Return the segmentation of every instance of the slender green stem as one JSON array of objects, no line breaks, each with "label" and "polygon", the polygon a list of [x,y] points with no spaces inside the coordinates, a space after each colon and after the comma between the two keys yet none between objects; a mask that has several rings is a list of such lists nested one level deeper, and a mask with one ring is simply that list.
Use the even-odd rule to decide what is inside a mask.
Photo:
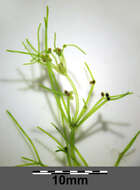
[{"label": "slender green stem", "polygon": [[73,122],[75,122],[79,111],[79,96],[76,88],[75,85],[67,73],[66,76],[66,77],[71,85],[72,86],[75,97],[76,107],[75,114],[73,120]]},{"label": "slender green stem", "polygon": [[16,53],[23,54],[30,55],[33,56],[31,55],[35,56],[39,56],[37,54],[33,53],[26,52],[22,51],[14,50],[8,50],[8,49],[5,51],[12,53]]},{"label": "slender green stem", "polygon": [[24,65],[32,65],[36,63],[36,61],[32,62],[22,64]]},{"label": "slender green stem", "polygon": [[38,53],[38,52],[30,42],[27,38],[26,41],[28,45],[29,45],[32,50],[36,53]]},{"label": "slender green stem", "polygon": [[128,151],[136,140],[136,139],[140,134],[140,129],[136,134],[127,145],[124,149],[119,155],[117,161],[116,161],[114,166],[116,166],[117,167],[124,156],[127,151]]},{"label": "slender green stem", "polygon": [[41,162],[40,157],[35,146],[33,142],[29,136],[27,134],[22,128],[13,115],[7,110],[8,111],[6,111],[11,118],[20,130],[26,138],[27,138],[31,145],[36,155],[39,162]]},{"label": "slender green stem", "polygon": [[[55,85],[60,91],[60,87],[58,83],[52,70],[51,69],[51,73],[52,73],[55,84]],[[64,105],[65,111],[67,111],[67,109],[65,101],[63,97],[64,96],[61,96],[63,105]],[[55,61],[58,66],[58,64],[57,60],[54,54],[52,52],[51,54]],[[65,96],[66,96],[66,95],[65,94]],[[61,105],[61,102],[60,103]]]},{"label": "slender green stem", "polygon": [[[62,118],[66,118],[65,119],[68,123],[68,120],[61,105],[61,102],[59,98],[58,102],[59,108],[60,109],[62,113],[60,114],[64,117]],[[52,70],[52,73],[56,87],[60,90],[60,87],[53,72]],[[67,111],[67,109],[65,101],[63,96],[61,96],[62,102],[64,106],[66,113]],[[65,96],[66,96],[66,95],[65,94]]]},{"label": "slender green stem", "polygon": [[95,79],[93,75],[91,70],[86,62],[84,62],[85,65],[89,73],[92,80],[96,80]]},{"label": "slender green stem", "polygon": [[73,163],[76,167],[77,165],[80,166],[81,165],[77,159],[75,153],[75,128],[72,127],[71,129],[70,140],[70,151],[71,157],[73,161]]},{"label": "slender green stem", "polygon": [[36,166],[47,167],[49,165],[45,165],[41,162],[39,162],[33,161],[35,162],[28,163],[17,165],[15,166],[17,167],[21,167],[32,166]]},{"label": "slender green stem", "polygon": [[71,119],[70,110],[70,97],[67,97],[67,113],[70,124],[71,123]]},{"label": "slender green stem", "polygon": [[56,49],[56,31],[54,34],[54,49]]},{"label": "slender green stem", "polygon": [[27,161],[31,161],[31,162],[36,164],[37,165],[41,165],[39,166],[45,167],[49,165],[45,165],[41,162],[36,162],[35,160],[25,157],[21,157],[23,160]]},{"label": "slender green stem", "polygon": [[73,165],[73,166],[77,167],[75,166],[82,166],[80,162],[75,158],[77,157],[72,157]]},{"label": "slender green stem", "polygon": [[27,161],[36,162],[34,160],[26,157],[21,157],[22,159]]},{"label": "slender green stem", "polygon": [[38,126],[37,128],[41,131],[46,134],[50,137],[62,148],[64,147],[57,139],[48,132],[40,127]]},{"label": "slender green stem", "polygon": [[74,148],[76,153],[77,153],[80,159],[81,159],[85,166],[88,166],[88,164],[84,158],[76,147],[76,145]]},{"label": "slender green stem", "polygon": [[59,91],[52,89],[51,89],[47,87],[42,84],[39,84],[40,87],[56,95],[61,96],[65,96],[67,95]]},{"label": "slender green stem", "polygon": [[[90,90],[88,94],[88,96],[86,100],[80,113],[78,117],[76,122],[78,122],[87,110],[87,106],[91,98],[95,85],[96,84],[92,84]],[[91,77],[92,81],[96,81],[95,80],[91,71],[87,63],[85,61],[84,65],[85,64],[88,71]],[[86,104],[86,108],[85,106]]]},{"label": "slender green stem", "polygon": [[71,146],[71,155],[74,159],[75,155],[74,151],[75,137],[75,129],[73,128],[71,128],[70,142]]},{"label": "slender green stem", "polygon": [[[63,149],[64,147],[57,139],[45,130],[39,127],[37,127],[38,129],[42,131],[42,132],[46,134],[50,137]],[[53,125],[57,131],[64,137],[61,131],[56,125],[52,123],[52,127]],[[69,152],[67,152],[68,165],[69,164],[71,167],[71,162],[69,154]],[[68,146],[67,140],[66,142],[67,146]]]},{"label": "slender green stem", "polygon": [[[69,159],[68,162],[70,166],[72,165],[71,160],[72,158],[73,161],[77,160],[75,156],[75,158],[73,157],[71,157],[71,143],[69,139],[68,139],[66,134],[64,130],[64,135],[63,133],[56,125],[52,123],[52,124],[55,128],[60,134],[64,139],[66,143],[68,151],[67,153],[68,155],[67,154],[67,159]],[[89,165],[87,163],[81,154],[78,150],[74,144],[74,149],[77,154],[84,164],[85,166]],[[75,162],[78,163],[78,162],[79,161]]]},{"label": "slender green stem", "polygon": [[67,132],[64,122],[64,120],[61,114],[62,120],[63,132],[57,127],[55,127],[57,126],[53,124],[53,125],[63,138],[65,141],[67,149],[66,153],[67,157],[68,165],[71,166],[72,166],[71,158],[70,149],[69,140],[68,139]]},{"label": "slender green stem", "polygon": [[126,96],[129,95],[133,94],[133,92],[127,92],[125,93],[113,96],[110,96],[110,100],[112,101],[117,100]]},{"label": "slender green stem", "polygon": [[38,48],[38,53],[40,56],[40,33],[41,23],[40,23],[37,30],[37,36]]},{"label": "slender green stem", "polygon": [[44,18],[45,26],[45,50],[47,53],[48,47],[48,21],[49,9],[47,5],[46,10],[46,17]]},{"label": "slender green stem", "polygon": [[[47,68],[50,80],[52,88],[53,89],[55,89],[57,87],[59,90],[60,88],[57,82],[54,74],[50,66],[48,65],[50,64],[45,65],[47,66]],[[60,111],[61,115],[63,115],[63,119],[64,117],[65,119],[68,123],[68,120],[65,114],[61,104],[60,98],[56,95],[55,96],[55,97],[58,107]]]},{"label": "slender green stem", "polygon": [[56,57],[52,52],[51,55],[53,58],[56,64],[57,66],[58,64],[58,62]]},{"label": "slender green stem", "polygon": [[[66,112],[67,112],[67,106],[66,104],[63,96],[61,96],[62,102]],[[67,114],[68,114],[69,113],[67,113]]]},{"label": "slender green stem", "polygon": [[63,49],[69,46],[69,47],[72,46],[70,47],[75,47],[76,48],[84,54],[86,55],[86,52],[83,50],[78,46],[74,44],[64,44],[63,47]]},{"label": "slender green stem", "polygon": [[[107,102],[106,98],[103,102],[98,105],[94,105],[89,112],[85,115],[81,121],[79,121],[78,125],[77,123],[77,127],[78,127],[83,123],[94,113],[100,108]],[[102,98],[97,102],[98,104],[100,102]]]},{"label": "slender green stem", "polygon": [[[66,149],[68,149],[67,152],[67,156],[68,166],[72,166],[70,155],[69,148]],[[67,147],[69,147],[69,144],[67,144]]]},{"label": "slender green stem", "polygon": [[28,47],[27,48],[27,44],[26,46],[24,42],[22,42],[22,44],[27,52],[30,53],[32,58],[35,58],[34,54],[33,56],[32,53]]},{"label": "slender green stem", "polygon": [[63,117],[61,114],[62,120],[63,132],[62,132],[56,127],[57,130],[61,135],[65,141],[67,149],[66,153],[67,157],[68,165],[71,166],[72,166],[71,157],[70,150],[69,146],[70,148],[68,141],[67,131],[65,126]]},{"label": "slender green stem", "polygon": [[31,65],[36,63],[37,61],[38,63],[38,58],[36,56],[32,55],[31,51],[30,50],[25,44],[23,41],[22,44],[27,52],[31,54],[32,59],[30,63],[25,63],[22,65]]},{"label": "slender green stem", "polygon": [[79,126],[84,122],[94,113],[106,103],[106,102],[120,99],[128,95],[133,94],[130,92],[128,92],[126,93],[114,96],[110,96],[109,98],[111,99],[109,100],[106,99],[108,98],[102,97],[91,109],[81,120],[77,125],[77,128]]}]

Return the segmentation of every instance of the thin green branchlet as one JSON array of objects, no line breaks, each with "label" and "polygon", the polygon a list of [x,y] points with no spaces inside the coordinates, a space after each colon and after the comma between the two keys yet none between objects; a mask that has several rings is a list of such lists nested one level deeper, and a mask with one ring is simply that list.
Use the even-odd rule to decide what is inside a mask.
[{"label": "thin green branchlet", "polygon": [[[77,88],[75,84],[69,74],[67,68],[67,61],[64,54],[64,50],[69,47],[74,47],[86,56],[86,52],[77,45],[73,44],[64,44],[61,48],[57,46],[56,41],[56,33],[54,33],[54,37],[53,48],[48,47],[48,25],[49,9],[47,5],[46,10],[46,16],[44,17],[45,35],[44,37],[45,41],[43,50],[41,49],[41,45],[40,34],[42,23],[39,24],[37,30],[37,48],[35,48],[27,38],[24,43],[23,41],[22,43],[25,50],[24,51],[14,50],[7,50],[8,52],[13,53],[17,53],[31,56],[29,63],[23,63],[26,65],[39,64],[47,73],[49,78],[49,82],[51,87],[48,87],[42,83],[38,83],[40,89],[44,90],[53,94],[60,114],[61,121],[60,126],[55,125],[57,124],[51,123],[51,124],[55,129],[63,140],[63,143],[57,138],[45,129],[38,126],[37,129],[41,132],[46,135],[50,138],[55,142],[57,147],[56,154],[59,154],[59,152],[63,152],[67,160],[67,166],[88,166],[88,163],[77,148],[76,145],[75,136],[79,127],[82,127],[82,124],[92,116],[98,110],[105,104],[112,101],[120,99],[128,95],[132,94],[132,92],[129,92],[117,95],[111,96],[107,93],[102,92],[99,100],[89,109],[89,101],[91,100],[94,89],[96,82],[93,74],[90,68],[86,62],[84,63],[87,70],[89,74],[91,79],[89,82],[89,92],[86,99],[83,99],[83,105],[80,111],[80,100]],[[36,160],[23,156],[21,157],[23,161],[28,162],[17,166],[47,166],[41,160],[38,152],[32,140],[23,129],[12,114],[8,110],[7,112],[8,114],[15,123],[18,128],[28,142],[31,146],[36,156]],[[56,77],[56,74],[63,75],[68,81],[71,86],[72,91],[67,91],[69,90],[65,88],[63,92],[60,86],[61,86],[59,82]],[[115,164],[117,167],[125,153],[130,147],[134,142],[140,131],[137,134],[121,154]],[[71,109],[72,101],[74,101],[75,108],[74,113],[72,109]]]},{"label": "thin green branchlet", "polygon": [[39,33],[40,35],[41,24],[42,23],[40,23],[37,30],[37,36],[38,48],[38,53],[40,56],[40,37]]},{"label": "thin green branchlet", "polygon": [[47,54],[48,46],[48,21],[49,9],[47,5],[46,10],[46,17],[44,17],[45,27],[45,50]]},{"label": "thin green branchlet", "polygon": [[88,94],[86,101],[84,99],[84,103],[83,108],[82,108],[80,113],[77,119],[77,121],[79,121],[86,111],[88,107],[89,106],[87,106],[89,102],[93,92],[94,88],[96,82],[90,69],[87,63],[86,62],[84,63],[89,73],[92,80],[93,85],[92,83],[91,86],[91,87]]},{"label": "thin green branchlet", "polygon": [[64,44],[63,46],[63,50],[67,47],[71,47],[69,46],[74,47],[76,48],[84,54],[86,55],[86,52],[79,47],[78,45],[72,44]]},{"label": "thin green branchlet", "polygon": [[[36,163],[37,166],[37,164],[41,166],[45,166],[42,162],[40,158],[39,154],[32,140],[31,139],[23,129],[19,123],[17,121],[13,115],[7,110],[8,111],[6,111],[16,125],[21,133],[22,133],[25,138],[26,141],[29,145],[30,147],[30,144],[36,156],[36,159],[38,160],[32,160],[32,163]],[[31,159],[28,159],[28,161],[31,161]]]},{"label": "thin green branchlet", "polygon": [[132,146],[136,140],[139,135],[140,135],[140,131],[139,130],[136,134],[131,140],[121,153],[119,154],[118,158],[115,163],[115,164],[113,165],[117,167],[122,159],[126,153]]}]

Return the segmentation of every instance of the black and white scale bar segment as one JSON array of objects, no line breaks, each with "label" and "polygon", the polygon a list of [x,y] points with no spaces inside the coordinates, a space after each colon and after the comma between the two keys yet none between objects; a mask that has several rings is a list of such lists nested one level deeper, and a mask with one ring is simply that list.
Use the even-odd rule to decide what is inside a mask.
[{"label": "black and white scale bar segment", "polygon": [[60,175],[64,174],[77,175],[84,175],[99,174],[108,174],[108,171],[106,170],[93,170],[95,171],[89,170],[78,170],[80,171],[76,170],[47,170],[49,171],[43,170],[40,171],[38,170],[34,171],[32,171],[32,174],[35,175],[49,175],[56,174],[54,175],[59,174],[59,175],[62,174]]}]

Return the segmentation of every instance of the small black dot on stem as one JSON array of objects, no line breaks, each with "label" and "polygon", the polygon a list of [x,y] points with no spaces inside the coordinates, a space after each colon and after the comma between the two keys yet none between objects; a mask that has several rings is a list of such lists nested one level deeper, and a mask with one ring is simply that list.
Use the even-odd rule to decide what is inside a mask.
[{"label": "small black dot on stem", "polygon": [[96,82],[97,81],[93,80],[89,82],[91,84],[95,84]]}]

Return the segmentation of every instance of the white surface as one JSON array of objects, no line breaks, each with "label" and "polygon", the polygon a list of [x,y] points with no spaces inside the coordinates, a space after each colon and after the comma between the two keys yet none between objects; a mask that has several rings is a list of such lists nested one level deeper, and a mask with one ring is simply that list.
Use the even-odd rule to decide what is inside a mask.
[{"label": "white surface", "polygon": [[[140,128],[139,122],[140,104],[140,19],[140,0],[117,0],[98,0],[66,0],[41,0],[7,0],[1,1],[0,12],[0,112],[0,166],[12,166],[21,163],[21,156],[31,157],[31,153],[26,144],[14,125],[5,112],[7,108],[14,114],[23,127],[33,139],[37,138],[45,144],[52,150],[56,151],[56,145],[50,138],[36,132],[32,129],[38,125],[55,133],[50,127],[50,122],[55,121],[50,110],[48,102],[43,94],[32,89],[22,90],[27,87],[17,69],[23,72],[27,78],[31,76],[31,67],[21,65],[29,60],[27,56],[15,55],[5,52],[5,49],[22,49],[21,42],[27,37],[35,44],[37,26],[43,19],[45,12],[45,7],[48,3],[50,9],[49,24],[49,36],[53,41],[53,33],[57,31],[57,42],[60,46],[66,43],[73,43],[77,44],[87,52],[87,56],[83,56],[76,50],[69,48],[66,53],[68,63],[68,67],[78,81],[77,87],[78,87],[81,97],[86,97],[88,90],[88,80],[84,70],[83,62],[86,60],[91,67],[95,74],[96,81],[95,96],[91,105],[99,98],[101,91],[107,91],[111,94],[117,94],[132,90],[135,94],[115,102],[111,102],[107,104],[101,109],[83,126],[82,130],[85,130],[87,126],[95,123],[101,113],[103,120],[108,121],[106,130],[99,130],[103,124],[98,125],[92,130],[99,131],[77,144],[77,146],[88,162],[90,166],[112,166],[116,160],[118,154],[125,146]],[[140,138],[138,138],[135,143],[128,156],[125,157],[121,163],[122,166],[140,166]],[[62,165],[56,159],[54,155],[43,147],[36,141],[35,142],[38,150],[43,160],[50,166]],[[52,97],[49,96],[51,103],[56,111]],[[121,124],[113,125],[111,122],[116,122]],[[130,125],[122,125],[121,123],[127,123]],[[64,88],[66,83],[62,80]],[[18,82],[14,81],[16,78]]]}]

